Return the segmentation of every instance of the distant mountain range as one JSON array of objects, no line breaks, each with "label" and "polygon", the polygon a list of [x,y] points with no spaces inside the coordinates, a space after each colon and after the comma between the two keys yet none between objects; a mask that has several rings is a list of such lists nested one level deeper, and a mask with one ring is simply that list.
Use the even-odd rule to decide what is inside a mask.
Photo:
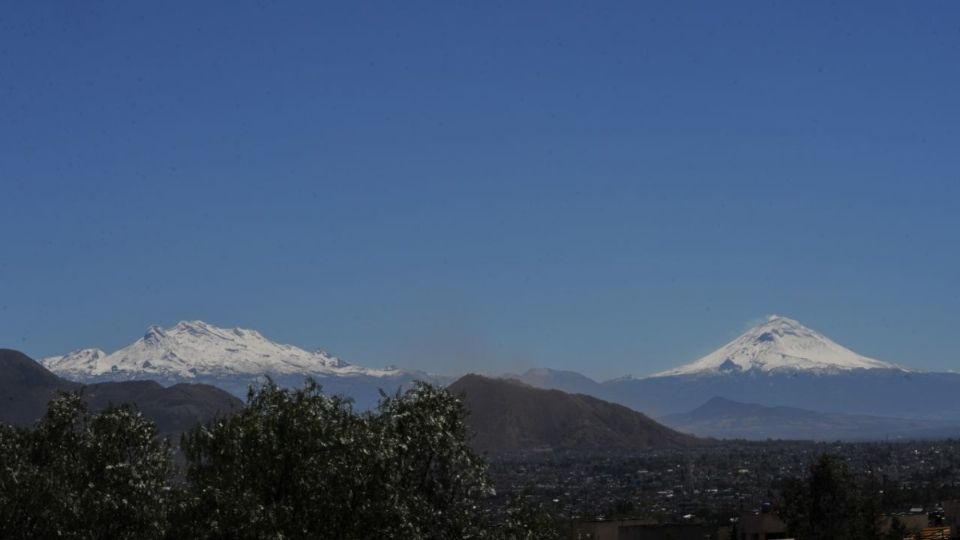
[{"label": "distant mountain range", "polygon": [[718,397],[712,399],[690,412],[665,416],[658,419],[666,425],[681,431],[707,437],[751,440],[784,439],[826,441],[890,440],[903,439],[926,439],[960,437],[960,422],[898,418],[818,412],[789,407],[773,407],[742,403]]},{"label": "distant mountain range", "polygon": [[95,348],[78,350],[64,355],[45,358],[41,362],[46,368],[63,377],[83,383],[148,379],[171,385],[180,382],[197,382],[215,385],[241,397],[245,396],[249,387],[258,383],[267,375],[282,386],[300,386],[306,377],[312,377],[322,384],[326,392],[350,395],[362,409],[376,403],[380,388],[391,393],[417,379],[441,382],[446,380],[420,372],[401,370],[395,367],[369,368],[350,364],[323,351],[307,351],[292,345],[282,344],[269,340],[255,330],[237,328],[224,329],[199,321],[183,321],[170,328],[151,326],[143,336],[128,346],[109,354]]},{"label": "distant mountain range", "polygon": [[[811,413],[855,416],[829,419],[837,433],[856,438],[885,437],[887,433],[913,433],[909,426],[879,423],[866,417],[891,417],[891,422],[918,421],[960,422],[960,374],[920,372],[858,354],[794,320],[774,315],[724,346],[694,362],[649,376],[627,376],[599,383],[579,373],[541,368],[507,376],[537,387],[593,396],[658,418],[689,413],[714,396],[737,402],[805,410]],[[419,379],[443,385],[454,379],[392,367],[370,368],[348,363],[323,351],[310,351],[270,340],[254,330],[221,328],[199,321],[184,321],[170,328],[150,327],[145,335],[128,346],[109,354],[99,349],[86,349],[42,360],[43,365],[61,377],[83,383],[148,379],[167,385],[185,382],[213,384],[238,396],[245,396],[248,387],[269,376],[282,386],[299,386],[307,376],[316,378],[327,392],[352,396],[360,409],[375,405],[381,390],[391,393]],[[792,431],[775,431],[787,438],[807,438],[814,433],[791,421]],[[754,410],[738,412],[758,423],[754,433],[773,433],[770,422],[762,423]],[[745,420],[731,432],[753,437]],[[809,418],[811,426],[828,420]],[[727,425],[734,426],[727,413]]]},{"label": "distant mountain range", "polygon": [[922,419],[960,420],[960,374],[920,372],[861,356],[794,320],[779,316],[773,316],[704,358],[678,368],[645,377],[628,376],[600,383],[574,373],[540,369],[518,375],[519,379],[542,388],[555,388],[586,393],[642,411],[657,417],[687,412],[699,406],[713,395],[741,402],[806,409],[823,412]]},{"label": "distant mountain range", "polygon": [[[474,446],[481,451],[504,452],[530,450],[591,450],[668,448],[692,446],[704,442],[695,437],[672,430],[635,411],[588,396],[535,388],[519,381],[466,375],[449,386],[450,391],[463,397]],[[161,436],[175,438],[195,425],[237,411],[244,405],[237,398],[222,390],[206,384],[179,383],[165,387],[154,381],[133,380],[100,382],[85,385],[60,378],[26,355],[14,350],[0,349],[0,423],[27,426],[33,424],[45,413],[48,403],[60,391],[79,391],[94,410],[113,404],[131,403],[156,425]]]},{"label": "distant mountain range", "polygon": [[572,371],[555,370],[546,368],[533,368],[521,374],[506,374],[502,377],[518,380],[535,387],[539,388],[560,390],[571,393],[584,394],[595,396],[603,396],[607,393],[605,385],[579,373]]},{"label": "distant mountain range", "polygon": [[539,389],[516,380],[491,378],[470,374],[459,379],[449,386],[450,391],[463,397],[465,406],[470,411],[467,420],[473,434],[472,444],[479,450],[497,452],[543,450],[629,450],[688,447],[704,443],[695,437],[674,431],[631,409],[586,395]]},{"label": "distant mountain range", "polygon": [[99,409],[111,404],[131,403],[148,419],[155,423],[161,435],[175,437],[195,425],[235,411],[243,406],[242,401],[222,390],[206,384],[181,384],[165,387],[154,381],[107,382],[84,385],[58,377],[24,354],[11,349],[0,349],[0,423],[24,426],[33,425],[46,411],[48,402],[55,397],[58,391],[80,391],[92,409]]}]

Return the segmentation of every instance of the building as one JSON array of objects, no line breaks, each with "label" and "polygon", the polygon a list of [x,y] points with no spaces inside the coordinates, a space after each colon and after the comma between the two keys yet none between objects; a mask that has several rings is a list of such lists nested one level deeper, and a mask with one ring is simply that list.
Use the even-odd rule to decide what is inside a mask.
[{"label": "building", "polygon": [[736,537],[734,540],[765,540],[788,539],[786,524],[775,514],[766,509],[765,511],[757,512],[742,512],[737,521],[737,525],[735,529]]}]

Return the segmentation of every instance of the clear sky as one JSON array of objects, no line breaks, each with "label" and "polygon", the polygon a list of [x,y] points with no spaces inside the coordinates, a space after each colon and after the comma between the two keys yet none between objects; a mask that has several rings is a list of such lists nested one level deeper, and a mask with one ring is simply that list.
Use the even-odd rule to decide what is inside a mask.
[{"label": "clear sky", "polygon": [[694,360],[771,312],[794,317],[863,354],[921,369],[960,369],[960,5],[955,2],[585,2],[353,2],[336,5],[325,2],[64,2],[4,2],[0,20],[0,344],[40,357],[92,345],[111,351],[137,339],[147,326],[198,318],[217,325],[256,328],[269,337],[309,348],[321,347],[362,366],[392,364],[453,374],[467,369],[497,373],[541,366],[577,370],[597,378],[649,373]]}]

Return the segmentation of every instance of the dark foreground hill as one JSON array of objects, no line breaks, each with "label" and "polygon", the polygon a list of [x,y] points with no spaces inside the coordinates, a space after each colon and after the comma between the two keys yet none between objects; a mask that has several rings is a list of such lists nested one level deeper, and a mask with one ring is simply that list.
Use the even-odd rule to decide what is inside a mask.
[{"label": "dark foreground hill", "polygon": [[662,417],[658,419],[674,428],[699,435],[721,438],[754,440],[783,439],[826,441],[844,440],[848,441],[871,440],[948,438],[960,436],[960,423],[937,420],[912,419],[820,412],[791,407],[773,407],[738,402],[716,397],[690,412]]},{"label": "dark foreground hill", "polygon": [[498,452],[544,449],[574,449],[583,450],[672,448],[693,446],[701,442],[697,438],[672,430],[629,408],[582,394],[571,394],[557,390],[538,389],[513,379],[495,379],[472,374],[462,377],[447,388],[456,395],[462,395],[469,414],[467,422],[472,431],[472,443],[478,450]]},{"label": "dark foreground hill", "polygon": [[209,385],[193,384],[182,384],[166,387],[152,381],[133,381],[90,384],[86,386],[60,378],[21,352],[8,349],[0,349],[0,423],[22,426],[31,425],[45,413],[49,401],[60,391],[72,391],[81,390],[89,405],[96,410],[111,404],[131,403],[142,412],[145,417],[155,423],[161,435],[167,436],[179,434],[194,425],[237,410],[243,406],[240,400],[224,391]]}]

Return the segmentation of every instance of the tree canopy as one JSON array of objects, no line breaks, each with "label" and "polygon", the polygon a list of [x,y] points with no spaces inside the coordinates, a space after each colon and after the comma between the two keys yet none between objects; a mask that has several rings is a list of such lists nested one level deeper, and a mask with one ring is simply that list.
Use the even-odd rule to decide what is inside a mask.
[{"label": "tree canopy", "polygon": [[288,391],[269,384],[251,395],[246,410],[213,425],[198,427],[183,438],[183,449],[188,463],[185,507],[192,537],[229,538],[299,537],[382,538],[473,538],[482,535],[481,521],[477,519],[479,499],[489,492],[483,461],[467,447],[463,405],[441,389],[421,383],[405,393],[383,398],[375,411],[356,413],[345,398],[324,395],[314,382],[299,391]]},{"label": "tree canopy", "polygon": [[78,393],[64,394],[52,402],[46,415],[31,429],[0,428],[0,538],[169,538],[248,539],[474,538],[535,539],[556,537],[556,531],[542,513],[519,504],[495,509],[488,504],[492,491],[484,460],[470,449],[465,421],[466,411],[459,399],[442,389],[422,382],[397,395],[383,395],[376,409],[357,412],[349,399],[324,394],[318,384],[309,380],[302,389],[283,389],[270,382],[249,393],[247,407],[232,416],[197,426],[181,438],[181,467],[175,467],[170,445],[157,437],[155,428],[134,409],[123,406],[90,413]]},{"label": "tree canopy", "polygon": [[34,429],[18,429],[3,427],[0,433],[0,538],[162,538],[167,531],[170,490],[169,482],[173,469],[169,445],[157,438],[154,426],[129,407],[111,407],[92,415],[78,394],[70,393],[52,401],[46,414]]},{"label": "tree canopy", "polygon": [[858,483],[843,462],[828,454],[823,454],[811,463],[807,477],[788,483],[784,493],[785,500],[782,514],[792,535],[809,540],[830,540],[840,538],[855,540],[876,540],[880,538],[880,510],[878,497],[864,486]]}]

